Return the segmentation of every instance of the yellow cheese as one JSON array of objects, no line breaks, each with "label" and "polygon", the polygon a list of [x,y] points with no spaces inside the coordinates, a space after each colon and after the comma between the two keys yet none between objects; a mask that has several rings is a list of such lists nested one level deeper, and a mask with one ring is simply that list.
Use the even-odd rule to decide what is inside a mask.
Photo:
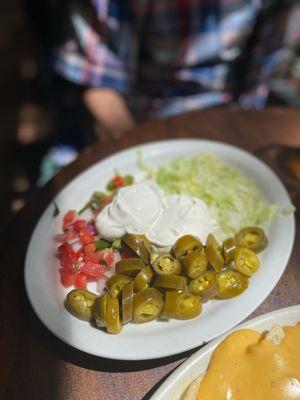
[{"label": "yellow cheese", "polygon": [[300,400],[300,322],[295,327],[290,326],[284,327],[284,338],[280,341],[275,342],[254,330],[240,330],[233,333],[220,343],[213,353],[208,370],[200,383],[197,400]]}]

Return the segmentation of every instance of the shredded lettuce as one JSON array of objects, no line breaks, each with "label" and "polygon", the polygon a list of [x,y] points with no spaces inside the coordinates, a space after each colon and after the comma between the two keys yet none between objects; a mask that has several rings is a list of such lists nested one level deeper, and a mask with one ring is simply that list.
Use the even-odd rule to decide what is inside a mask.
[{"label": "shredded lettuce", "polygon": [[248,226],[258,226],[265,228],[273,219],[277,211],[277,206],[269,203],[264,199],[262,194],[253,182],[243,177],[236,171],[221,162],[212,155],[204,153],[190,159],[183,157],[179,157],[169,164],[161,166],[155,169],[143,166],[148,173],[150,178],[155,179],[158,184],[165,192],[169,193],[186,194],[190,196],[201,198],[208,206],[212,217],[216,222],[220,229],[217,235],[221,240],[233,234],[243,227]]}]

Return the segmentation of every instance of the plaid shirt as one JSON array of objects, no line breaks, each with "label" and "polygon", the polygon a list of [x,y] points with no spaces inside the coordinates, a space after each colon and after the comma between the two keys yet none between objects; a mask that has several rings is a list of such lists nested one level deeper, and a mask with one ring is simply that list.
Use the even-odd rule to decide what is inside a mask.
[{"label": "plaid shirt", "polygon": [[102,87],[115,89],[126,97],[131,105],[141,114],[164,116],[175,114],[194,109],[227,103],[233,100],[232,81],[235,76],[242,75],[245,71],[237,72],[234,68],[236,60],[240,59],[252,36],[252,32],[256,29],[259,42],[251,47],[250,60],[247,64],[247,71],[251,71],[244,82],[244,90],[235,100],[244,107],[260,107],[264,105],[268,94],[268,83],[271,76],[286,56],[286,47],[300,41],[300,23],[287,35],[283,26],[283,13],[286,20],[290,15],[288,6],[281,10],[281,18],[275,14],[258,27],[256,21],[265,4],[263,0],[87,0],[85,8],[76,7],[70,11],[71,20],[73,31],[72,35],[57,52],[55,64],[56,70],[64,77],[76,83],[89,87]]}]

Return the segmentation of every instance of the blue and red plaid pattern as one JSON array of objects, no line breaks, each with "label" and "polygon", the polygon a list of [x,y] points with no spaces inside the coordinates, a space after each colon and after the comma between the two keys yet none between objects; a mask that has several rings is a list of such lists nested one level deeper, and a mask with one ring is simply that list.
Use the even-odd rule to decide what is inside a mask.
[{"label": "blue and red plaid pattern", "polygon": [[[101,87],[112,88],[129,98],[135,98],[139,108],[151,115],[167,116],[193,109],[227,103],[233,100],[230,88],[230,69],[233,62],[240,56],[254,28],[257,17],[264,4],[264,0],[89,0],[90,14],[77,9],[70,12],[74,36],[70,39],[58,50],[55,65],[58,72],[64,77],[76,83],[90,87]],[[254,47],[251,62],[256,75],[251,77],[253,82],[250,89],[243,93],[238,100],[242,106],[260,107],[264,105],[268,92],[268,80],[285,55],[283,47],[294,44],[284,42],[284,34],[277,35],[276,17],[263,28],[258,45]],[[292,42],[300,38],[300,23],[297,32],[293,37]],[[288,7],[286,13],[288,18]]]}]

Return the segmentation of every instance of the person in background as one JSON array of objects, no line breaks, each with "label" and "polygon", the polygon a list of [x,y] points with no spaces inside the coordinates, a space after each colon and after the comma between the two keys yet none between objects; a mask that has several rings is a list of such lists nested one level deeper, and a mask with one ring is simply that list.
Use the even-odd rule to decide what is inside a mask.
[{"label": "person in background", "polygon": [[135,126],[137,121],[155,117],[165,117],[201,108],[232,104],[245,108],[262,108],[269,99],[271,78],[278,76],[278,71],[287,71],[292,52],[299,52],[300,36],[300,9],[298,0],[88,0],[84,1],[69,1],[68,8],[69,23],[64,42],[57,50],[55,56],[55,69],[63,78],[83,87],[83,101],[95,119],[101,135],[117,135]]}]

